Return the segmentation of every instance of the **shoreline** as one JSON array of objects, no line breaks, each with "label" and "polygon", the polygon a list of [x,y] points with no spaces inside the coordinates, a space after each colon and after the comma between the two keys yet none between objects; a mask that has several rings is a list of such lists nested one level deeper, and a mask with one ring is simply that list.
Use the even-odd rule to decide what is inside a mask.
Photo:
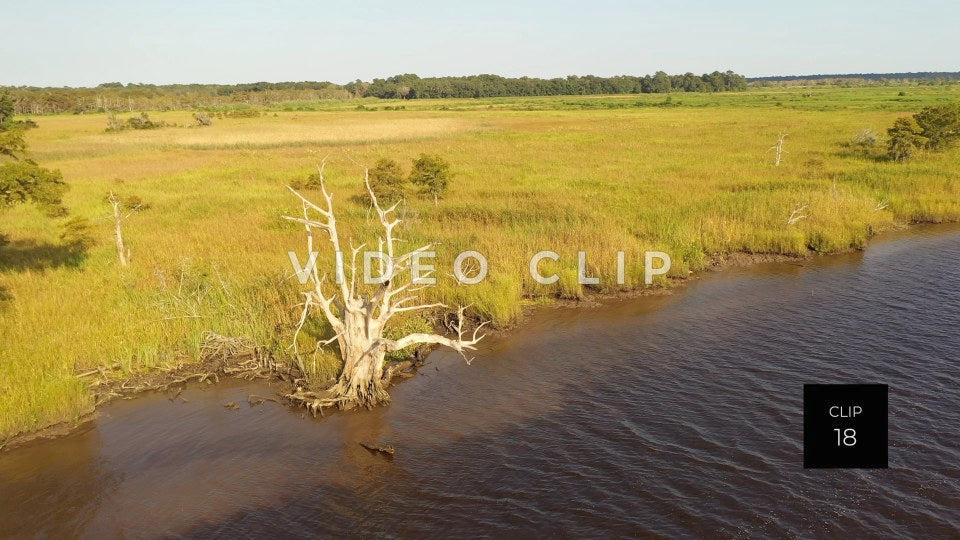
[{"label": "shoreline", "polygon": [[[94,397],[106,395],[105,399],[95,401],[93,406],[73,420],[52,424],[35,430],[18,433],[0,443],[0,453],[26,447],[73,434],[99,417],[101,407],[117,399],[130,400],[151,392],[165,392],[174,387],[184,388],[192,383],[218,384],[220,376],[249,381],[259,379],[278,392],[281,386],[294,383],[290,368],[278,363],[270,367],[272,376],[268,377],[260,373],[250,377],[243,376],[252,372],[250,368],[239,368],[241,361],[257,356],[254,351],[244,354],[208,359],[198,358],[196,362],[182,365],[173,370],[139,374],[120,380],[104,381],[100,393],[94,393]],[[792,255],[738,251],[711,256],[707,267],[684,277],[670,277],[668,286],[652,288],[639,288],[610,292],[603,292],[585,287],[583,298],[552,298],[545,302],[531,303],[522,307],[520,316],[508,325],[487,332],[502,335],[512,332],[523,325],[530,311],[551,307],[600,307],[604,300],[623,300],[648,296],[669,295],[712,273],[764,264],[809,261],[819,256],[827,257],[865,251],[873,245],[874,240],[891,240],[899,234],[914,234],[919,227],[957,225],[958,221],[943,220],[939,221],[919,221],[901,224],[875,232],[862,249],[850,248],[822,253],[810,249],[802,255]],[[435,347],[421,347],[414,351],[410,359],[393,363],[385,383],[387,387],[394,386],[413,376]],[[301,408],[280,396],[279,403],[286,407]],[[117,393],[118,389],[127,391]]]}]

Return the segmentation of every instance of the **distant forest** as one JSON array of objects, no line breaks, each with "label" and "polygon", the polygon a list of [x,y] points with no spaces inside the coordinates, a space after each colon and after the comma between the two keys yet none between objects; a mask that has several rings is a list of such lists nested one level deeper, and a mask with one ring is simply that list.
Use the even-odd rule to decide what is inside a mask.
[{"label": "distant forest", "polygon": [[746,90],[747,78],[731,71],[722,72],[716,71],[698,76],[692,73],[673,76],[659,70],[655,75],[602,77],[592,76],[569,76],[565,78],[543,79],[526,77],[516,78],[507,78],[495,75],[480,75],[460,77],[443,77],[421,78],[413,74],[399,75],[385,79],[375,79],[371,84],[359,81],[345,85],[346,89],[357,95],[369,97],[414,99],[419,98],[465,98],[523,96],[625,94],[681,92],[713,92]]},{"label": "distant forest", "polygon": [[828,86],[853,87],[860,87],[908,84],[925,85],[953,84],[960,80],[960,72],[906,72],[902,73],[835,74],[801,75],[758,77],[748,78],[748,82],[751,86],[762,87]]},{"label": "distant forest", "polygon": [[768,81],[772,82],[791,81],[829,80],[840,79],[859,79],[873,81],[929,81],[944,80],[951,81],[960,80],[960,72],[904,72],[900,73],[879,73],[857,74],[831,74],[752,77],[748,78],[747,82],[759,82]]},{"label": "distant forest", "polygon": [[730,71],[696,75],[692,73],[672,75],[659,71],[653,75],[600,77],[591,75],[546,79],[526,77],[511,78],[494,75],[482,75],[447,77],[423,77],[407,74],[365,82],[359,80],[342,85],[329,82],[262,82],[230,85],[210,84],[177,84],[169,85],[105,83],[94,88],[0,87],[0,93],[8,93],[14,101],[16,114],[43,114],[121,111],[209,109],[240,106],[261,106],[290,101],[343,100],[370,97],[389,99],[460,98],[578,95],[743,91],[749,84],[759,86],[825,85],[833,84],[857,86],[910,83],[935,84],[960,80],[960,72],[934,72],[784,76],[748,78]]},{"label": "distant forest", "polygon": [[259,106],[288,101],[334,99],[352,99],[370,97],[390,99],[465,98],[531,96],[740,91],[747,89],[747,78],[730,71],[696,75],[692,73],[672,76],[660,71],[653,75],[601,77],[593,76],[569,76],[564,78],[544,79],[526,77],[510,78],[493,75],[422,78],[412,74],[399,75],[370,82],[356,81],[342,85],[326,82],[265,82],[230,85],[204,84],[184,84],[168,85],[105,83],[93,88],[0,87],[0,93],[9,93],[14,101],[17,114],[77,113],[111,111],[176,110],[221,107],[241,104]]}]

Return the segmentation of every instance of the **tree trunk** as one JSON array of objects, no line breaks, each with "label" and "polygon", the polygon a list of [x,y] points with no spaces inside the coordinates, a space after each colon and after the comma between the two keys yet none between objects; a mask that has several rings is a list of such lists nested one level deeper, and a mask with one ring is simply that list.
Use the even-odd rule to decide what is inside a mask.
[{"label": "tree trunk", "polygon": [[122,266],[128,266],[130,261],[130,253],[129,249],[125,247],[122,234],[122,224],[123,218],[121,214],[121,204],[118,198],[111,192],[109,200],[113,207],[115,222],[115,238],[119,260]]},{"label": "tree trunk", "polygon": [[385,350],[383,346],[377,343],[381,333],[376,321],[367,318],[363,312],[355,312],[346,314],[344,321],[346,330],[340,340],[341,353],[344,361],[344,366],[334,390],[345,407],[359,406],[369,408],[389,401],[389,396],[384,387],[382,381]]},{"label": "tree trunk", "polygon": [[128,266],[129,262],[129,253],[124,244],[122,236],[122,231],[120,221],[116,221],[116,225],[115,236],[119,259],[122,266]]},{"label": "tree trunk", "polygon": [[348,358],[345,362],[344,369],[336,385],[333,390],[337,398],[341,400],[343,408],[349,408],[356,406],[368,408],[389,402],[389,395],[386,391],[382,382],[384,354],[382,350],[378,353],[362,355],[358,358]]}]

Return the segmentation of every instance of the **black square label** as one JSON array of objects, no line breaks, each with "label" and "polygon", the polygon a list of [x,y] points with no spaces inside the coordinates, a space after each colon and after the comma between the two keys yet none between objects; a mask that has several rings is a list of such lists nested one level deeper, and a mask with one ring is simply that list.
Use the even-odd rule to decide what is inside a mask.
[{"label": "black square label", "polygon": [[886,468],[888,464],[888,386],[880,384],[806,384],[804,388],[804,468]]}]

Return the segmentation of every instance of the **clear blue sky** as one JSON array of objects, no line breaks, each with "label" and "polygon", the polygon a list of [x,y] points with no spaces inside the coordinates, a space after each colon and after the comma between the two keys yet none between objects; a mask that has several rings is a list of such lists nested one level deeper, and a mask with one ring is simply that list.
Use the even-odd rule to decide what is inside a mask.
[{"label": "clear blue sky", "polygon": [[106,1],[0,0],[3,35],[0,45],[0,85],[89,86],[111,81],[157,83],[329,80],[337,83],[412,72],[422,76],[488,73],[539,76],[645,74],[661,69],[670,73],[695,72],[730,69],[749,76],[794,74],[960,70],[960,1],[898,0],[655,1],[477,0],[467,3],[427,1],[210,1]]}]

